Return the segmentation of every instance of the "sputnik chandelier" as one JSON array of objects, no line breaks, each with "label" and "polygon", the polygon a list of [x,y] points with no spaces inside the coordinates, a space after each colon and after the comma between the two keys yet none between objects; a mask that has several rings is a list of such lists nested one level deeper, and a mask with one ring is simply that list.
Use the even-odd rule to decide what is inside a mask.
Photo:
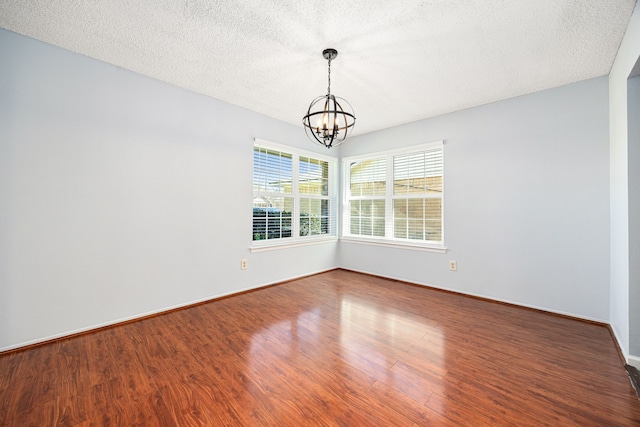
[{"label": "sputnik chandelier", "polygon": [[326,95],[318,97],[312,101],[308,109],[307,113],[303,118],[303,124],[308,137],[314,142],[316,142],[328,148],[338,145],[344,141],[352,130],[355,124],[356,119],[352,108],[348,101],[344,99],[331,94],[331,61],[337,57],[338,51],[330,48],[323,51],[323,56],[328,62],[328,87]]}]

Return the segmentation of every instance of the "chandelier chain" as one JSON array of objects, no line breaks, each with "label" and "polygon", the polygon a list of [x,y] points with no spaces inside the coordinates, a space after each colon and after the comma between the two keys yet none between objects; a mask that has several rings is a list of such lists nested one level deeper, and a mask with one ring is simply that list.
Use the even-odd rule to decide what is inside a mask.
[{"label": "chandelier chain", "polygon": [[331,59],[329,59],[328,62],[328,87],[327,92],[329,96],[331,92],[330,92],[331,74]]}]

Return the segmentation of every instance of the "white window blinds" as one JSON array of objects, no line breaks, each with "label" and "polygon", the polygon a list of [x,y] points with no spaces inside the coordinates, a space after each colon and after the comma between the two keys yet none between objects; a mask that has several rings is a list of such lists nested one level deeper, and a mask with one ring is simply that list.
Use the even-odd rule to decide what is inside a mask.
[{"label": "white window blinds", "polygon": [[365,157],[345,159],[345,207],[343,235],[355,238],[367,238],[439,245],[443,244],[443,143],[439,142],[396,151],[375,154]]},{"label": "white window blinds", "polygon": [[386,158],[375,158],[352,162],[349,169],[349,194],[350,198],[349,205],[349,232],[353,235],[385,237],[385,206],[386,184]]},{"label": "white window blinds", "polygon": [[393,180],[394,184],[393,207],[393,230],[395,238],[438,242],[442,241],[442,208],[443,158],[442,147],[436,147],[428,150],[398,155],[394,155]]}]

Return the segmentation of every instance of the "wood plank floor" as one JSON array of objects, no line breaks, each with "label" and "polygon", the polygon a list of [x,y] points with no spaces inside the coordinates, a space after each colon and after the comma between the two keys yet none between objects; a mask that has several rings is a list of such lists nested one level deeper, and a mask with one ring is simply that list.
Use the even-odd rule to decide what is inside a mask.
[{"label": "wood plank floor", "polygon": [[0,426],[132,426],[137,425],[188,426],[468,426],[623,426],[640,425],[640,406],[607,327],[341,270],[337,270],[45,345],[0,356]]}]

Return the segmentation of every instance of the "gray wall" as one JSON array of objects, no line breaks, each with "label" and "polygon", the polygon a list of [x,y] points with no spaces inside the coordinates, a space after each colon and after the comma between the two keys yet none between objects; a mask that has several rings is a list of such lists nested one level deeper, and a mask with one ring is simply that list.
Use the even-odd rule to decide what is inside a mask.
[{"label": "gray wall", "polygon": [[[630,337],[630,307],[632,303],[630,299],[630,241],[635,237],[630,234],[629,222],[630,218],[629,179],[638,172],[629,170],[636,161],[629,159],[629,145],[634,142],[628,140],[628,116],[627,112],[628,100],[627,85],[628,79],[640,55],[640,9],[636,6],[609,75],[610,165],[610,228],[611,232],[610,267],[611,274],[610,283],[610,323],[622,351],[629,363],[640,368],[640,353],[629,354],[631,341],[637,343],[640,339],[637,331]],[[640,310],[636,305],[633,310]]]},{"label": "gray wall", "polygon": [[[609,320],[607,86],[604,77],[354,138],[330,153],[308,143],[302,129],[2,30],[0,30],[0,309],[0,351],[62,335],[339,266],[602,321]],[[254,136],[330,155],[351,155],[444,139],[446,164],[446,254],[334,242],[254,253],[250,252],[252,149]],[[458,272],[448,272],[449,259],[458,261]],[[241,258],[249,259],[249,269],[241,272],[239,264]]]},{"label": "gray wall", "polygon": [[[354,138],[341,146],[341,155],[346,156],[445,139],[445,242],[448,252],[443,254],[367,245],[341,241],[339,246],[341,267],[408,281],[606,322],[609,318],[609,230],[608,97],[607,78],[603,77],[462,111]],[[448,260],[458,261],[458,272],[449,271]]]},{"label": "gray wall", "polygon": [[[336,242],[251,254],[252,149],[254,136],[312,150],[302,129],[202,96],[0,29],[0,351],[185,304],[336,267]],[[248,259],[248,270],[240,271],[240,259]]]},{"label": "gray wall", "polygon": [[640,357],[640,76],[628,80],[628,98],[627,102],[628,108],[627,112],[628,120],[628,171],[629,201],[629,317],[630,355]]}]

